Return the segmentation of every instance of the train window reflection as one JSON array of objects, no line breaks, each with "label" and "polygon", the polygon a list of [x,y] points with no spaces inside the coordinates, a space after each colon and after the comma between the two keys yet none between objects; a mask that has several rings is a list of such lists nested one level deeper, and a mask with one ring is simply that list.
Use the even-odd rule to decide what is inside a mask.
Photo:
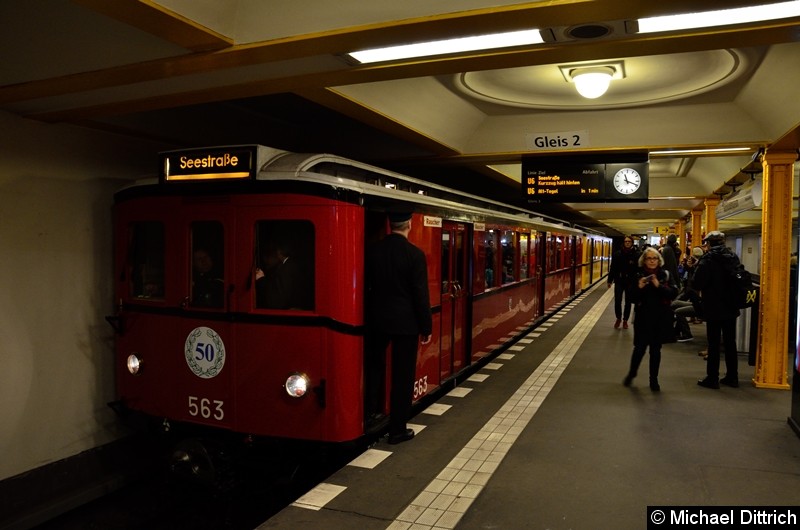
[{"label": "train window reflection", "polygon": [[496,272],[497,268],[496,243],[496,235],[493,230],[485,231],[484,244],[485,266],[485,282],[487,290],[498,285]]},{"label": "train window reflection", "polygon": [[521,280],[527,279],[528,277],[529,259],[528,261],[529,249],[529,234],[520,234],[519,246],[520,264],[519,275]]},{"label": "train window reflection", "polygon": [[192,222],[191,229],[192,252],[191,261],[192,295],[190,301],[190,305],[198,307],[221,308],[224,302],[224,231],[221,223],[214,221]]},{"label": "train window reflection", "polygon": [[502,258],[502,283],[505,284],[515,281],[514,268],[516,250],[515,239],[516,235],[514,231],[503,231],[501,234]]},{"label": "train window reflection", "polygon": [[254,254],[256,263],[255,280],[256,308],[275,309],[313,310],[315,304],[314,293],[315,233],[313,223],[305,220],[272,220],[257,222]]},{"label": "train window reflection", "polygon": [[442,277],[441,286],[441,294],[444,295],[448,294],[452,279],[450,276],[451,244],[450,233],[443,230],[442,235],[441,267],[441,273]]},{"label": "train window reflection", "polygon": [[129,251],[131,272],[130,277],[130,295],[135,298],[150,299],[163,299],[164,293],[164,228],[162,222],[134,222],[130,228],[130,247]]}]

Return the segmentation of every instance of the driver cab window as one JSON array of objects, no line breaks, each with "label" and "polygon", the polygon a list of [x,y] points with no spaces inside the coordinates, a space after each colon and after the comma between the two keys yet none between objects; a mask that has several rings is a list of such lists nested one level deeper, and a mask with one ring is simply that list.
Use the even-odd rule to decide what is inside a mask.
[{"label": "driver cab window", "polygon": [[164,230],[163,223],[150,221],[148,222],[136,222],[131,225],[131,236],[129,252],[131,270],[129,292],[131,297],[141,299],[164,299]]},{"label": "driver cab window", "polygon": [[256,223],[255,257],[256,264],[255,277],[256,307],[264,309],[313,310],[315,305],[314,292],[315,234],[313,222],[304,220],[265,220]]},{"label": "driver cab window", "polygon": [[222,224],[215,221],[209,222],[194,222],[191,226],[191,279],[192,287],[190,305],[197,307],[220,308],[224,306],[224,233]]}]

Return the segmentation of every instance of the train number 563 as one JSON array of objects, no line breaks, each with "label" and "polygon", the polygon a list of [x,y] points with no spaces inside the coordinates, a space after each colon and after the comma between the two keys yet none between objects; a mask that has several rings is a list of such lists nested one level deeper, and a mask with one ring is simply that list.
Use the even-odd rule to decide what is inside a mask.
[{"label": "train number 563", "polygon": [[189,396],[189,414],[194,417],[199,416],[206,419],[212,418],[218,420],[222,420],[224,417],[224,412],[223,408],[224,402],[220,400],[211,400],[207,398],[199,398],[195,396]]},{"label": "train number 563", "polygon": [[422,396],[427,393],[428,388],[428,384],[427,380],[428,376],[427,375],[414,382],[414,386],[413,395],[414,399],[418,398]]}]

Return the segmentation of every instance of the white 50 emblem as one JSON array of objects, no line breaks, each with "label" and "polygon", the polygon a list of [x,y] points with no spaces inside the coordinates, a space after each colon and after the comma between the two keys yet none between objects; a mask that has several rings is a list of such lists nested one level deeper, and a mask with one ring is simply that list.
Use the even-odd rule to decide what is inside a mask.
[{"label": "white 50 emblem", "polygon": [[213,329],[206,327],[198,327],[191,331],[188,336],[185,343],[185,357],[189,367],[196,376],[203,378],[212,378],[219,374],[223,368],[225,360],[225,350],[223,342],[220,336]]}]

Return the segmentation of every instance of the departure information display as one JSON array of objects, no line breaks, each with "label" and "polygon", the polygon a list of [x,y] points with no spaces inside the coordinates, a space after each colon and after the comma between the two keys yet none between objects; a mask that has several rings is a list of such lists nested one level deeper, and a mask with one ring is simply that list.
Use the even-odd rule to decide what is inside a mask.
[{"label": "departure information display", "polygon": [[647,202],[649,188],[648,161],[646,155],[627,155],[605,161],[583,157],[523,157],[521,181],[523,197],[530,203],[549,202]]}]

